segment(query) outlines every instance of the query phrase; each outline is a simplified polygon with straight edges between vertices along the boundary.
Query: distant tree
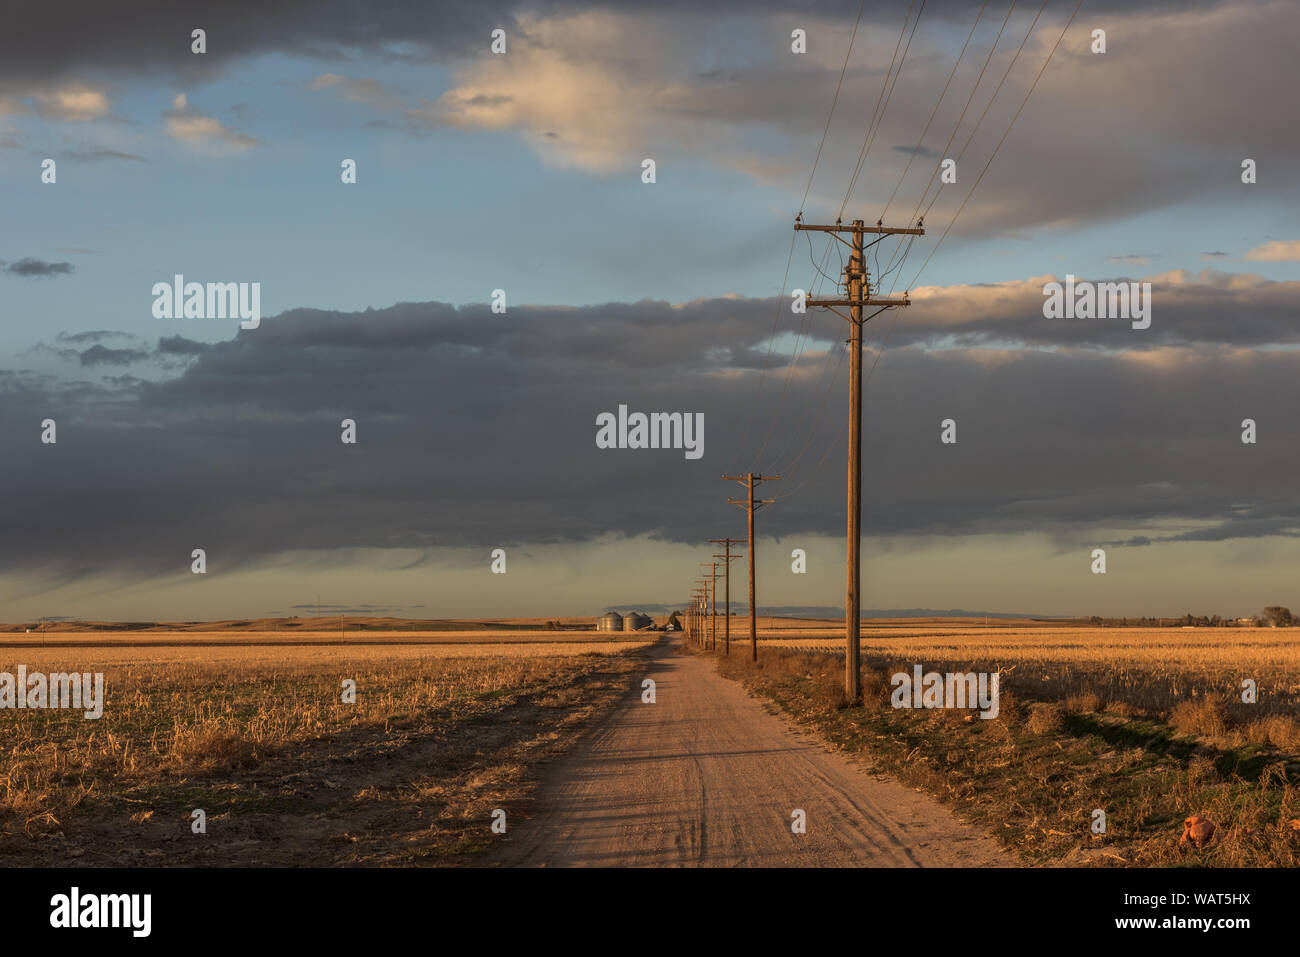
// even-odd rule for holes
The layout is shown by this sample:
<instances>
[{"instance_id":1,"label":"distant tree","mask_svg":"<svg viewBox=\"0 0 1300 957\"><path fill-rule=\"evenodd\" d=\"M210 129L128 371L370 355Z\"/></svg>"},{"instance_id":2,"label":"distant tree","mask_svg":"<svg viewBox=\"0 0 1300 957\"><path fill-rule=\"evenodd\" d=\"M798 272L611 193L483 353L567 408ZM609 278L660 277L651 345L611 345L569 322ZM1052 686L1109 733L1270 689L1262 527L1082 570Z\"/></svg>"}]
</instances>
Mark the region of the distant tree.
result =
<instances>
[{"instance_id":1,"label":"distant tree","mask_svg":"<svg viewBox=\"0 0 1300 957\"><path fill-rule=\"evenodd\" d=\"M1290 609L1284 606L1267 606L1260 616L1264 624L1282 627L1289 626L1297 622Z\"/></svg>"}]
</instances>

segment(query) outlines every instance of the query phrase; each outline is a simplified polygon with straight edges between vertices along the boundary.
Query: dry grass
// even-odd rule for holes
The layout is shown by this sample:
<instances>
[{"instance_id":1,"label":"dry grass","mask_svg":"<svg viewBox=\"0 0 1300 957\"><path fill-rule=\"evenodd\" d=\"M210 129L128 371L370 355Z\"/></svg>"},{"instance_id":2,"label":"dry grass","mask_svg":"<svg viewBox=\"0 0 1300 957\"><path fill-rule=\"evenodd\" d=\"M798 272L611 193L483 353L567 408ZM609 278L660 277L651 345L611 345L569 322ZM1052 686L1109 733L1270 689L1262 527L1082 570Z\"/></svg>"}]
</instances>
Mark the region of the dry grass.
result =
<instances>
[{"instance_id":1,"label":"dry grass","mask_svg":"<svg viewBox=\"0 0 1300 957\"><path fill-rule=\"evenodd\" d=\"M865 664L887 670L909 670L913 663L938 671L999 671L1004 683L1035 699L1061 701L1069 713L1104 711L1115 716L1142 717L1207 736L1226 746L1273 743L1272 746L1295 749L1300 738L1300 628L1091 628L1020 625L985 627L977 620L942 620L865 629L861 647ZM781 628L766 634L768 647L842 653L843 641L826 631L823 637L789 637ZM1245 705L1239 698L1246 677L1258 684L1258 702Z\"/></svg>"},{"instance_id":2,"label":"dry grass","mask_svg":"<svg viewBox=\"0 0 1300 957\"><path fill-rule=\"evenodd\" d=\"M442 859L449 849L477 850L492 806L517 807L527 793L537 761L571 742L583 723L622 693L641 642L605 642L599 650L566 642L538 645L294 648L179 647L11 649L0 670L14 672L19 661L32 671L104 671L106 702L102 719L85 721L77 711L0 711L0 855L9 862L55 862L63 849L83 863L184 862L265 864ZM189 811L200 806L209 814L210 839L189 841ZM268 837L247 837L272 819L285 847L265 847ZM120 820L145 808L161 812L141 821L122 836ZM367 832L327 848L326 835L340 830ZM356 703L340 700L345 677L357 681ZM233 834L252 842L234 852ZM147 831L158 837L151 854Z\"/></svg>"},{"instance_id":3,"label":"dry grass","mask_svg":"<svg viewBox=\"0 0 1300 957\"><path fill-rule=\"evenodd\" d=\"M1044 735L1053 734L1063 730L1065 723L1065 717L1064 710L1060 704L1053 702L1040 702L1030 705L1027 725L1030 732L1035 734Z\"/></svg>"},{"instance_id":4,"label":"dry grass","mask_svg":"<svg viewBox=\"0 0 1300 957\"><path fill-rule=\"evenodd\" d=\"M228 665L240 668L253 665L268 669L305 663L325 663L331 666L349 661L410 661L455 658L529 658L634 652L650 645L656 636L623 636L586 640L558 639L553 632L549 638L509 639L491 635L476 642L469 634L450 640L395 641L371 636L345 642L292 644L245 634L211 642L191 634L170 636L166 638L112 636L96 639L89 635L48 641L44 646L24 642L15 648L16 641L0 636L0 669L12 670L19 662L36 669L35 662L49 662L78 670L103 670L108 666L171 665L189 668L212 664Z\"/></svg>"}]
</instances>

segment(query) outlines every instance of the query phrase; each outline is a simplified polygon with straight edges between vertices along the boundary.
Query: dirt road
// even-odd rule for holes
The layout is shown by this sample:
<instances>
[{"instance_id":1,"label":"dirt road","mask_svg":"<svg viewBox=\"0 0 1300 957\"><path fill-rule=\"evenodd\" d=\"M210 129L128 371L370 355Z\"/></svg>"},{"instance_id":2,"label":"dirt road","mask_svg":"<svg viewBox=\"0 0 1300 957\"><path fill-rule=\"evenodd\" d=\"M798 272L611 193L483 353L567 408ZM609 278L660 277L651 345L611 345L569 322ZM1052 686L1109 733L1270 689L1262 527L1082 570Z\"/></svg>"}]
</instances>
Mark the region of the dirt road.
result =
<instances>
[{"instance_id":1,"label":"dirt road","mask_svg":"<svg viewBox=\"0 0 1300 957\"><path fill-rule=\"evenodd\" d=\"M666 642L654 649L645 675L656 681L656 703L644 704L638 692L551 771L542 790L542 812L510 831L492 860L504 866L996 866L1010 862L995 842L960 823L939 803L894 781L870 774L801 733L748 696L738 684L717 675L711 660L679 653ZM806 834L792 832L795 809L806 813Z\"/></svg>"}]
</instances>

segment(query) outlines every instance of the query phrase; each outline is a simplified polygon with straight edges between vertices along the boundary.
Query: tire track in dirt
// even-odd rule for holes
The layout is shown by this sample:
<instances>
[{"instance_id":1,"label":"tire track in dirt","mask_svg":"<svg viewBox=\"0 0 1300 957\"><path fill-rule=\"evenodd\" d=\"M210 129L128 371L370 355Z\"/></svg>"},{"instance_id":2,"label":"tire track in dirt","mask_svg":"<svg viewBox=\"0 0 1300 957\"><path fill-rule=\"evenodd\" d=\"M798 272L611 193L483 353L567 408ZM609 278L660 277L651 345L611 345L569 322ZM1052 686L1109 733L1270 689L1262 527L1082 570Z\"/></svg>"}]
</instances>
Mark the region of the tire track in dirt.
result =
<instances>
[{"instance_id":1,"label":"tire track in dirt","mask_svg":"<svg viewBox=\"0 0 1300 957\"><path fill-rule=\"evenodd\" d=\"M796 730L784 719L768 712L738 684L718 675L710 659L678 653L666 642L652 650L646 674L656 681L656 704L642 704L639 686L599 729L561 759L545 777L538 814L510 831L490 860L502 866L900 866L1002 866L1012 863L997 842L962 823L938 802L889 778L872 774ZM806 811L807 833L791 832L793 810Z\"/></svg>"}]
</instances>

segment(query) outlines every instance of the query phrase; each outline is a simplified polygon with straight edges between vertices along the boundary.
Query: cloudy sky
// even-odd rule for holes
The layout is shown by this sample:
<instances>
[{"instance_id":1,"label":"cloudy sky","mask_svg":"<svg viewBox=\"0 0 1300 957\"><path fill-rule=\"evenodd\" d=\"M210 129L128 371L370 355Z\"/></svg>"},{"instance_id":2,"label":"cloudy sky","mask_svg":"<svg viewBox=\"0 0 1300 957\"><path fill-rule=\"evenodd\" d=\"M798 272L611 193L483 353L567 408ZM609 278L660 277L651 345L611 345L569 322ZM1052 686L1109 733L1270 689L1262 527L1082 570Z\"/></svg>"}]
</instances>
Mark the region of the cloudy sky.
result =
<instances>
[{"instance_id":1,"label":"cloudy sky","mask_svg":"<svg viewBox=\"0 0 1300 957\"><path fill-rule=\"evenodd\" d=\"M0 621L52 616L182 619L300 613L308 605L428 617L593 614L607 607L679 603L712 550L703 540L744 534L733 471L778 473L759 518L760 605L839 606L843 600L846 323L830 312L792 313L791 289L833 290L843 259L828 239L791 231L792 219L926 222L926 237L874 247L871 275L914 301L869 323L864 436L864 608L966 608L1042 614L1249 614L1270 603L1298 605L1300 426L1300 130L1283 104L1300 83L1300 20L1290 2L1106 2L1063 0L867 0L793 3L228 2L211 7L131 2L20 6L0 34L0 443ZM1151 324L1043 318L1043 285L1065 276L1152 284ZM198 282L260 282L262 325L242 331L236 319L155 319L152 286L179 274ZM596 448L596 415L617 410L703 412L705 453ZM507 574L490 573L493 548L507 550ZM206 549L207 574L190 573L192 549ZM935 176L943 158L956 159L956 183ZM357 444L340 442L342 419L357 422ZM939 442L945 418L957 420L955 446ZM793 548L807 551L807 574L791 573ZM1107 550L1107 574L1090 573L1096 547ZM41 443L43 419L57 422L57 443ZM1257 421L1257 443L1240 441L1245 418ZM356 161L356 184L341 182L343 160ZM1255 160L1257 182L1242 183L1242 160ZM792 30L806 31L807 52L792 52ZM192 53L194 29L206 30L206 53Z\"/></svg>"}]
</instances>

